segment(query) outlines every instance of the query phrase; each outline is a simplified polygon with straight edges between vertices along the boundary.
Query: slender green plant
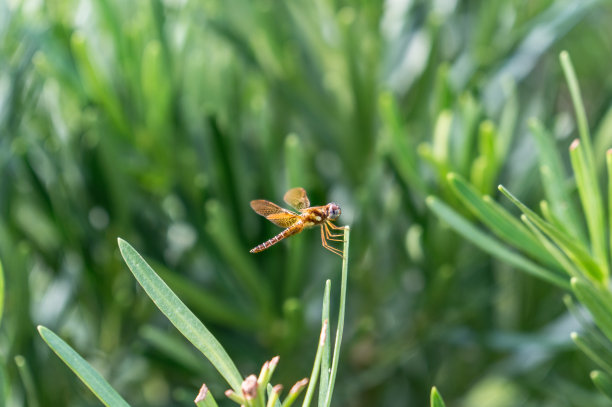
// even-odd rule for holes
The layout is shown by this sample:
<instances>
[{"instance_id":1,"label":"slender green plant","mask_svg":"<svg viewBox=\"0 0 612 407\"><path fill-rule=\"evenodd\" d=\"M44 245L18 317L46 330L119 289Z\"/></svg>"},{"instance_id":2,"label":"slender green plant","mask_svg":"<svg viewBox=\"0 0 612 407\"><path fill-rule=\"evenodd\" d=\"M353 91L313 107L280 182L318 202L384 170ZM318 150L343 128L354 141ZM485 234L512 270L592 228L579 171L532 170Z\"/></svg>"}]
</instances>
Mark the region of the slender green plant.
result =
<instances>
[{"instance_id":1,"label":"slender green plant","mask_svg":"<svg viewBox=\"0 0 612 407\"><path fill-rule=\"evenodd\" d=\"M481 195L475 186L456 173L446 173L447 185L457 199L498 238L493 237L481 230L463 215L432 195L426 200L430 209L459 233L484 250L517 268L572 292L577 300L588 309L599 331L579 317L586 331L570 335L576 345L602 369L590 373L595 386L609 397L612 393L612 293L609 287L609 270L610 248L608 243L612 214L612 204L605 211L586 116L575 72L567 52L561 52L560 62L567 81L577 118L579 139L574 140L569 149L571 165L582 210L577 208L568 189L559 155L554 153L552 140L539 122L533 119L530 128L541 151L539 168L547 199L540 203L541 216L532 210L502 185L498 188L522 213L520 222L487 195ZM608 179L608 199L612 198L612 151L607 151L606 156ZM566 303L573 314L579 314L569 296ZM523 254L507 249L506 245L512 246ZM583 223L587 228L586 239L582 227Z\"/></svg>"},{"instance_id":2,"label":"slender green plant","mask_svg":"<svg viewBox=\"0 0 612 407\"><path fill-rule=\"evenodd\" d=\"M131 245L122 239L118 239L119 249L127 265L136 279L158 308L181 333L190 342L206 357L231 387L225 394L229 399L243 406L256 407L291 407L305 388L306 394L302 407L309 407L320 375L319 406L330 406L339 360L344 323L348 270L348 263L350 228L346 227L344 231L344 239L338 319L333 354L330 355L329 314L331 281L327 279L323 299L321 333L310 378L298 381L290 390L281 405L280 402L280 385L269 387L270 380L279 360L278 356L264 363L259 376L249 375L243 380L236 366L222 345L176 295ZM43 326L39 326L38 330L46 343L95 395L107 406L125 406L129 405L96 370L55 333ZM208 390L207 386L203 385L194 401L199 407L211 407L217 405L213 396ZM331 369L327 370L331 362Z\"/></svg>"}]
</instances>

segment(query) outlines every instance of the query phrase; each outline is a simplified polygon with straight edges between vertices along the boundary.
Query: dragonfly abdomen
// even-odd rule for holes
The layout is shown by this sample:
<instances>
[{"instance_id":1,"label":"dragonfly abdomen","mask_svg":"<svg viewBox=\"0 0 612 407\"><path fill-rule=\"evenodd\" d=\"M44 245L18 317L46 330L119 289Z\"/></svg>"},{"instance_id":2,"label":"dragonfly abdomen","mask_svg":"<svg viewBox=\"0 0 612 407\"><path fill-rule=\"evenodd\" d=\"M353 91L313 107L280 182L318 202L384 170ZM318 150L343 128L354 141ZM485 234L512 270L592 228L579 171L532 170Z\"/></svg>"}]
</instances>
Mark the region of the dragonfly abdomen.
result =
<instances>
[{"instance_id":1,"label":"dragonfly abdomen","mask_svg":"<svg viewBox=\"0 0 612 407\"><path fill-rule=\"evenodd\" d=\"M250 253L256 253L264 250L274 245L282 240L287 237L297 233L302 230L303 224L301 221L285 229L281 232L267 241L260 244L254 248L250 250Z\"/></svg>"}]
</instances>

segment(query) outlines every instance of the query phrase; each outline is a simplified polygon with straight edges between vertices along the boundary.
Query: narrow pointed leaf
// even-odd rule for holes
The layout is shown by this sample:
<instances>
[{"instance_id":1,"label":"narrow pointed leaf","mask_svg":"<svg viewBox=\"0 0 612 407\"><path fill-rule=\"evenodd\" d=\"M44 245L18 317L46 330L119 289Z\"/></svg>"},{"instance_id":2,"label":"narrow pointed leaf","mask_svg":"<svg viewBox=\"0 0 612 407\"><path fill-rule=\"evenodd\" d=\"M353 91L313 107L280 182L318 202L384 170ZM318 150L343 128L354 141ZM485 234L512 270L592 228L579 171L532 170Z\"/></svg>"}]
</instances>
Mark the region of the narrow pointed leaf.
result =
<instances>
[{"instance_id":1,"label":"narrow pointed leaf","mask_svg":"<svg viewBox=\"0 0 612 407\"><path fill-rule=\"evenodd\" d=\"M545 249L549 253L550 253L568 274L573 277L576 277L580 275L574 264L570 262L562 251L555 245L544 235L540 229L539 229L523 214L520 219L529 227L531 231L538 239L540 243Z\"/></svg>"},{"instance_id":2,"label":"narrow pointed leaf","mask_svg":"<svg viewBox=\"0 0 612 407\"><path fill-rule=\"evenodd\" d=\"M430 407L445 407L445 404L443 400L436 387L434 386L431 391L430 402Z\"/></svg>"},{"instance_id":3,"label":"narrow pointed leaf","mask_svg":"<svg viewBox=\"0 0 612 407\"><path fill-rule=\"evenodd\" d=\"M205 384L203 384L195 400L194 399L195 404L199 407L216 407L218 406L214 398Z\"/></svg>"},{"instance_id":4,"label":"narrow pointed leaf","mask_svg":"<svg viewBox=\"0 0 612 407\"><path fill-rule=\"evenodd\" d=\"M595 370L590 373L590 377L597 388L612 401L612 378L609 374L603 373L605 372Z\"/></svg>"},{"instance_id":5,"label":"narrow pointed leaf","mask_svg":"<svg viewBox=\"0 0 612 407\"><path fill-rule=\"evenodd\" d=\"M573 201L570 197L565 176L566 172L563 167L562 161L552 137L544 128L538 120L534 119L529 122L530 130L538 146L539 152L539 163L540 175L547 200L550 204L551 210L557 219L563 219L564 228L570 235L574 236L583 243L585 242L585 236L578 216L578 212Z\"/></svg>"},{"instance_id":6,"label":"narrow pointed leaf","mask_svg":"<svg viewBox=\"0 0 612 407\"><path fill-rule=\"evenodd\" d=\"M325 402L322 406L329 407L331 404L331 400L338 368L341 344L343 333L346 302L346 296L348 272L349 244L350 229L347 225L344 231L344 242L341 278L340 296L338 317L336 333L330 373L328 389Z\"/></svg>"},{"instance_id":7,"label":"narrow pointed leaf","mask_svg":"<svg viewBox=\"0 0 612 407\"><path fill-rule=\"evenodd\" d=\"M485 251L514 266L519 268L528 273L552 283L563 288L569 289L569 284L563 277L556 274L547 269L541 267L523 257L508 249L498 241L475 227L467 220L435 197L431 196L427 198L427 205L439 217L447 223L457 232Z\"/></svg>"},{"instance_id":8,"label":"narrow pointed leaf","mask_svg":"<svg viewBox=\"0 0 612 407\"><path fill-rule=\"evenodd\" d=\"M320 375L319 394L318 405L322 406L327 396L329 383L330 365L330 355L331 339L329 323L326 326L326 333L321 362ZM331 279L326 281L323 300L322 311L322 322L330 319L330 301Z\"/></svg>"},{"instance_id":9,"label":"narrow pointed leaf","mask_svg":"<svg viewBox=\"0 0 612 407\"><path fill-rule=\"evenodd\" d=\"M586 335L574 332L571 335L571 337L574 342L580 349L584 353L594 362L598 364L602 368L606 370L607 372L612 373L612 365L608 361L607 357L605 357L610 355L602 354L601 349L602 347L591 338Z\"/></svg>"},{"instance_id":10,"label":"narrow pointed leaf","mask_svg":"<svg viewBox=\"0 0 612 407\"><path fill-rule=\"evenodd\" d=\"M491 229L491 231L503 240L522 250L531 256L545 263L554 267L558 267L557 261L546 251L545 251L540 243L526 228L526 227L513 217L504 209L487 196L483 197L469 184L458 175L451 172L447 177L449 184L456 195L469 210Z\"/></svg>"},{"instance_id":11,"label":"narrow pointed leaf","mask_svg":"<svg viewBox=\"0 0 612 407\"><path fill-rule=\"evenodd\" d=\"M145 261L129 244L122 239L118 239L120 250L126 263L140 284L155 304L173 324L215 367L233 389L239 394L242 381L241 375L225 350L217 340L197 318L181 301Z\"/></svg>"},{"instance_id":12,"label":"narrow pointed leaf","mask_svg":"<svg viewBox=\"0 0 612 407\"><path fill-rule=\"evenodd\" d=\"M52 331L43 326L39 326L38 330L41 336L46 343L79 378L104 405L113 407L130 406L112 387L98 372L64 341Z\"/></svg>"},{"instance_id":13,"label":"narrow pointed leaf","mask_svg":"<svg viewBox=\"0 0 612 407\"><path fill-rule=\"evenodd\" d=\"M559 246L564 252L579 268L583 272L596 282L602 282L604 275L599 265L590 255L587 250L571 237L559 230L549 223L545 221L539 216L528 208L508 191L507 189L500 185L499 190L510 199L527 217L531 221Z\"/></svg>"},{"instance_id":14,"label":"narrow pointed leaf","mask_svg":"<svg viewBox=\"0 0 612 407\"><path fill-rule=\"evenodd\" d=\"M570 156L576 179L579 194L588 227L592 253L597 260L603 273L602 279L605 283L608 277L608 266L605 221L603 211L603 206L599 189L597 177L593 177L589 171L585 157L585 152L578 140L574 140L570 148Z\"/></svg>"},{"instance_id":15,"label":"narrow pointed leaf","mask_svg":"<svg viewBox=\"0 0 612 407\"><path fill-rule=\"evenodd\" d=\"M571 285L573 291L580 302L585 305L592 315L597 325L606 336L612 341L612 295L605 287L601 288L597 288L591 283L585 280L576 278L572 278Z\"/></svg>"}]
</instances>

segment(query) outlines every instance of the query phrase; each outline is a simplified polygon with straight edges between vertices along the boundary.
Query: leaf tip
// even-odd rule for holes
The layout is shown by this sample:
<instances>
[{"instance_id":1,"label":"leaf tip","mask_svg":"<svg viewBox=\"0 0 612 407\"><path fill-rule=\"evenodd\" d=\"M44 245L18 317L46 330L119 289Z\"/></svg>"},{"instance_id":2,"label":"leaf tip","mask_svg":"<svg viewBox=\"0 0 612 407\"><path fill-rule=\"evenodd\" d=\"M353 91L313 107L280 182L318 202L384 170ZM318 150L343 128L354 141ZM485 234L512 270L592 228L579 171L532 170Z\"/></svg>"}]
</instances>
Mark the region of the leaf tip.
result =
<instances>
[{"instance_id":1,"label":"leaf tip","mask_svg":"<svg viewBox=\"0 0 612 407\"><path fill-rule=\"evenodd\" d=\"M206 384L202 384L202 385L199 392L194 401L197 405L197 403L204 400L209 393L209 390Z\"/></svg>"},{"instance_id":2,"label":"leaf tip","mask_svg":"<svg viewBox=\"0 0 612 407\"><path fill-rule=\"evenodd\" d=\"M580 143L579 139L574 139L570 145L569 150L572 151L579 147Z\"/></svg>"}]
</instances>

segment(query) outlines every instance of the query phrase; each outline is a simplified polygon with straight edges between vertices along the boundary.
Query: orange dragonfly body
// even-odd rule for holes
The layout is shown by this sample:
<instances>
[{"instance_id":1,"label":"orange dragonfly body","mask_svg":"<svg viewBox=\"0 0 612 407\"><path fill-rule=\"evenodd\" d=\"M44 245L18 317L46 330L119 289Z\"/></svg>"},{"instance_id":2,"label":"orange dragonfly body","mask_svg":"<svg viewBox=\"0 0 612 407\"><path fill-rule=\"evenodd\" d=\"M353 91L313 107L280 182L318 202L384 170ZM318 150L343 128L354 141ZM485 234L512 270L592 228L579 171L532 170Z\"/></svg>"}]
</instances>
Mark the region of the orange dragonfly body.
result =
<instances>
[{"instance_id":1,"label":"orange dragonfly body","mask_svg":"<svg viewBox=\"0 0 612 407\"><path fill-rule=\"evenodd\" d=\"M273 223L285 229L274 237L250 250L251 253L256 253L264 250L272 246L287 237L301 232L303 229L317 226L321 226L321 237L323 247L343 257L343 251L330 245L328 241L337 241L342 242L343 234L333 233L331 229L336 230L344 230L345 227L340 227L333 224L332 221L336 220L341 213L340 207L334 203L329 203L323 206L311 206L305 190L300 187L288 190L284 196L284 201L298 211L298 213L287 210L267 200L254 200L249 203L255 212L269 220Z\"/></svg>"}]
</instances>

